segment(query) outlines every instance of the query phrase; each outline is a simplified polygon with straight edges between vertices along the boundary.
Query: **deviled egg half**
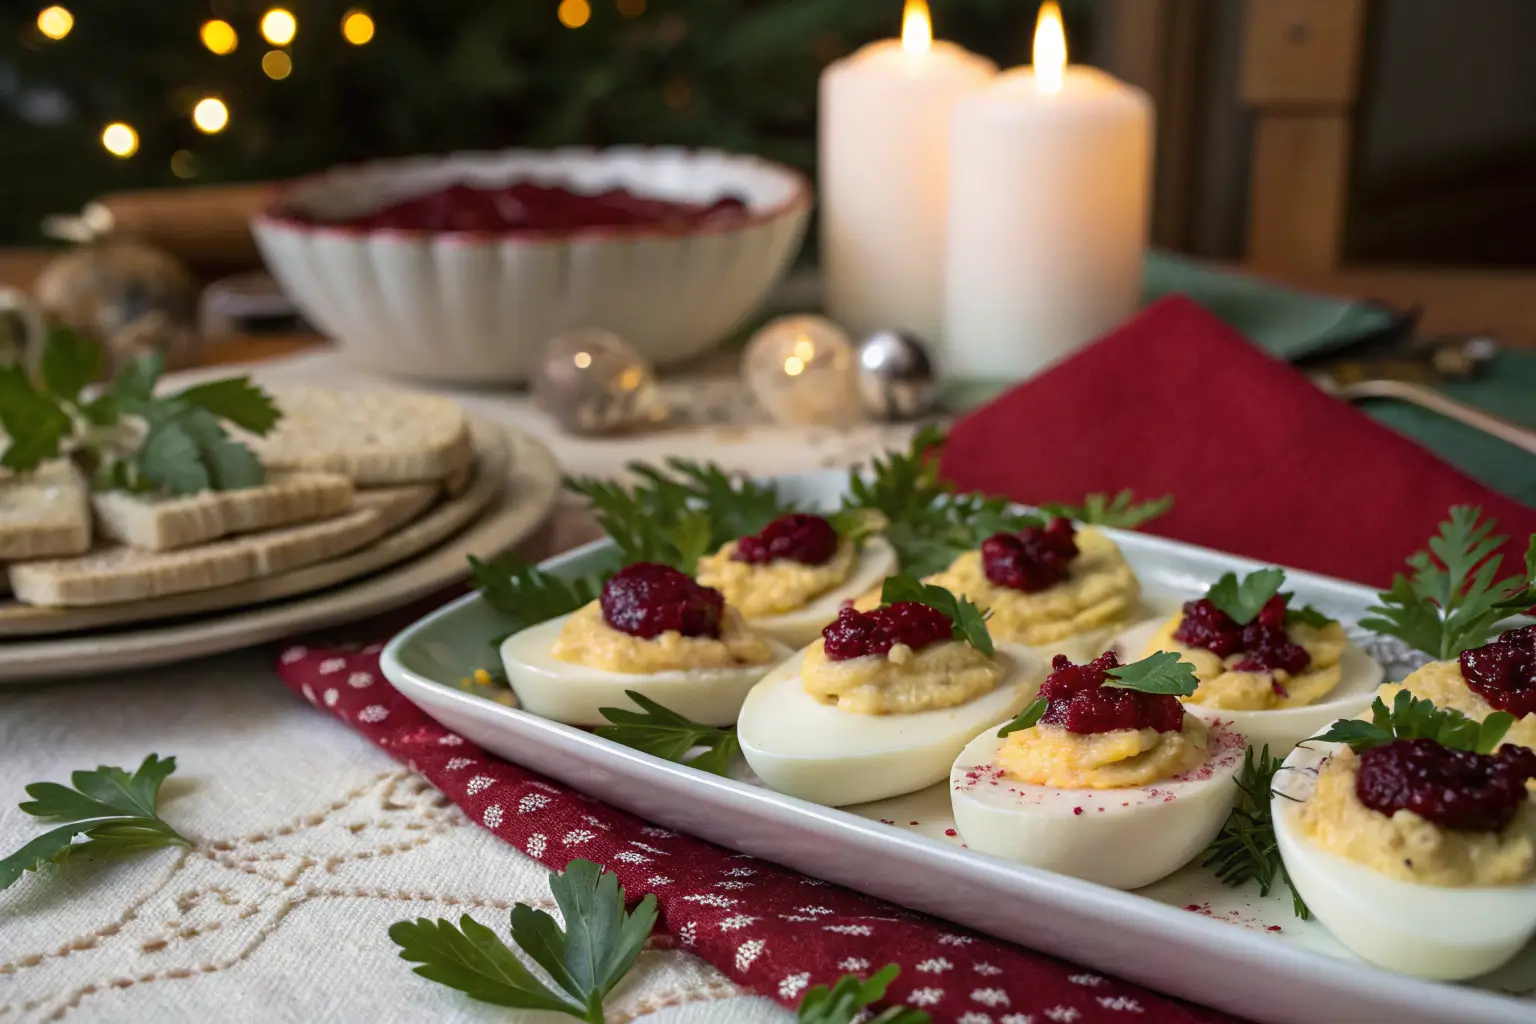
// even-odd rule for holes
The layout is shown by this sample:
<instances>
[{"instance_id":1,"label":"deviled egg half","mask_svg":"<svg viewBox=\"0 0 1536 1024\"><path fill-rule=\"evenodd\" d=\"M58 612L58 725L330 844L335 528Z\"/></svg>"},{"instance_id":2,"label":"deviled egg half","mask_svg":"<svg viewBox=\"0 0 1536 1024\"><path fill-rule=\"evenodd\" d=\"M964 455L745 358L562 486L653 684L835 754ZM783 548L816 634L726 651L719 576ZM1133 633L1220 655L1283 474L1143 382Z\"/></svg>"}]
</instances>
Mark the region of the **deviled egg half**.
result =
<instances>
[{"instance_id":1,"label":"deviled egg half","mask_svg":"<svg viewBox=\"0 0 1536 1024\"><path fill-rule=\"evenodd\" d=\"M748 691L768 670L792 654L786 646L752 632L718 591L702 585L676 569L655 563L637 563L620 570L605 583L600 598L576 611L515 633L502 642L500 651L506 675L520 707L536 715L569 724L591 726L607 723L599 709L607 707L641 710L624 693L631 689L702 725L733 725Z\"/></svg>"},{"instance_id":2,"label":"deviled egg half","mask_svg":"<svg viewBox=\"0 0 1536 1024\"><path fill-rule=\"evenodd\" d=\"M1256 749L1267 746L1274 757L1282 757L1301 741L1320 732L1335 720L1356 716L1368 708L1384 675L1380 665L1348 640L1341 625L1307 606L1293 606L1293 596L1279 592L1285 577L1281 569L1264 569L1240 579L1228 572L1200 599L1185 603L1180 611L1165 621L1131 628L1117 638L1114 647L1129 658L1170 650L1192 665L1200 686L1183 700L1188 710L1204 719L1226 721Z\"/></svg>"},{"instance_id":3,"label":"deviled egg half","mask_svg":"<svg viewBox=\"0 0 1536 1024\"><path fill-rule=\"evenodd\" d=\"M728 604L740 611L749 629L798 649L815 641L823 627L837 617L840 606L875 588L896 571L896 554L884 539L877 537L854 538L840 535L830 519L814 514L793 513L777 518L759 533L726 543L717 552L699 559L698 581L723 593Z\"/></svg>"},{"instance_id":4,"label":"deviled egg half","mask_svg":"<svg viewBox=\"0 0 1536 1024\"><path fill-rule=\"evenodd\" d=\"M1399 683L1381 686L1380 695L1390 702L1399 690L1407 690L1416 697L1430 700L1437 706L1456 710L1477 721L1482 721L1495 711L1503 711L1516 717L1504 738L1509 742L1536 750L1536 624L1508 630L1486 644L1462 652L1456 660L1430 662L1415 671Z\"/></svg>"},{"instance_id":5,"label":"deviled egg half","mask_svg":"<svg viewBox=\"0 0 1536 1024\"><path fill-rule=\"evenodd\" d=\"M950 774L951 801L958 832L970 849L1121 889L1135 889L1171 874L1200 853L1219 832L1233 804L1245 747L1243 736L1184 712L1177 693L1193 691L1196 682L1189 666L1167 652L1124 667L1111 651L1080 666L1058 654L1037 698L1015 721L977 736L959 755Z\"/></svg>"},{"instance_id":6,"label":"deviled egg half","mask_svg":"<svg viewBox=\"0 0 1536 1024\"><path fill-rule=\"evenodd\" d=\"M1032 699L1040 677L1038 661L1026 650L995 650L979 610L939 589L897 576L885 584L886 603L869 612L844 607L813 644L767 675L748 695L739 719L738 736L745 759L760 778L776 791L831 806L868 802L918 790L942 781L956 754L977 731L1007 721Z\"/></svg>"},{"instance_id":7,"label":"deviled egg half","mask_svg":"<svg viewBox=\"0 0 1536 1024\"><path fill-rule=\"evenodd\" d=\"M1340 722L1321 739L1296 747L1275 779L1271 810L1277 842L1292 887L1331 934L1361 957L1387 968L1438 980L1456 980L1483 974L1510 960L1536 932L1536 817L1526 783L1536 777L1536 751L1506 742L1491 752L1508 720L1506 715L1479 728L1446 730L1440 723L1465 717L1399 692L1390 711L1378 701L1372 722Z\"/></svg>"},{"instance_id":8,"label":"deviled egg half","mask_svg":"<svg viewBox=\"0 0 1536 1024\"><path fill-rule=\"evenodd\" d=\"M1056 517L1045 524L1028 526L1016 533L1001 532L988 537L978 549L961 554L948 568L925 581L967 597L989 614L989 627L998 641L1046 649L1049 654L1062 653L1079 660L1088 660L1103 650L1111 636L1136 618L1140 603L1140 583L1115 542L1095 528L1077 528L1070 520Z\"/></svg>"}]
</instances>

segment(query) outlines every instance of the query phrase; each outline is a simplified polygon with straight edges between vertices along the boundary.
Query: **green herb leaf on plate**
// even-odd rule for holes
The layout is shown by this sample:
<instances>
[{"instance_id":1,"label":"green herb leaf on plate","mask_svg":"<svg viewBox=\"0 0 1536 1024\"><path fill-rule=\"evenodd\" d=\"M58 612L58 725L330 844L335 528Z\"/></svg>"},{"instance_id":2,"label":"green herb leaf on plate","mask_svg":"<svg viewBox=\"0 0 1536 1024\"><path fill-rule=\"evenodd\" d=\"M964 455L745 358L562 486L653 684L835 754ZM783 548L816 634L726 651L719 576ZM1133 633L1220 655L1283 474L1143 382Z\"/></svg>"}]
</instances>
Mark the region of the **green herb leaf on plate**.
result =
<instances>
[{"instance_id":1,"label":"green herb leaf on plate","mask_svg":"<svg viewBox=\"0 0 1536 1024\"><path fill-rule=\"evenodd\" d=\"M28 472L61 454L63 442L73 431L72 418L56 401L35 390L20 366L0 366L0 429L8 439L0 459L0 466L16 472Z\"/></svg>"},{"instance_id":2,"label":"green herb leaf on plate","mask_svg":"<svg viewBox=\"0 0 1536 1024\"><path fill-rule=\"evenodd\" d=\"M190 387L173 396L173 400L204 410L218 419L227 421L254 434L265 436L280 421L281 413L271 396L245 376L222 379Z\"/></svg>"},{"instance_id":3,"label":"green herb leaf on plate","mask_svg":"<svg viewBox=\"0 0 1536 1024\"><path fill-rule=\"evenodd\" d=\"M1288 603L1285 620L1287 627L1298 624L1305 625L1320 629L1335 623L1336 621L1312 606L1306 605L1291 606ZM1282 596L1290 600L1293 595L1283 594Z\"/></svg>"},{"instance_id":4,"label":"green herb leaf on plate","mask_svg":"<svg viewBox=\"0 0 1536 1024\"><path fill-rule=\"evenodd\" d=\"M1251 573L1239 580L1233 572L1224 573L1208 591L1205 597L1239 625L1246 625L1256 617L1268 601L1278 593L1285 580L1285 572L1277 568L1266 568Z\"/></svg>"},{"instance_id":5,"label":"green herb leaf on plate","mask_svg":"<svg viewBox=\"0 0 1536 1024\"><path fill-rule=\"evenodd\" d=\"M1111 498L1103 493L1088 494L1081 505L1073 506L1057 503L1043 503L1040 508L1050 515L1070 519L1082 524L1118 528L1135 528L1162 516L1172 508L1174 500L1171 494L1152 500L1137 502L1131 489L1122 489Z\"/></svg>"},{"instance_id":6,"label":"green herb leaf on plate","mask_svg":"<svg viewBox=\"0 0 1536 1024\"><path fill-rule=\"evenodd\" d=\"M906 601L921 603L942 613L951 620L953 627L953 639L969 644L988 657L994 655L994 645L986 625L986 617L976 605L962 597L958 597L943 587L926 583L907 575L897 575L886 578L882 587L881 602L885 605Z\"/></svg>"},{"instance_id":7,"label":"green herb leaf on plate","mask_svg":"<svg viewBox=\"0 0 1536 1024\"><path fill-rule=\"evenodd\" d=\"M1181 696L1191 696L1198 687L1199 681L1193 665L1181 659L1177 653L1158 651L1139 661L1108 670L1105 685L1148 693Z\"/></svg>"},{"instance_id":8,"label":"green herb leaf on plate","mask_svg":"<svg viewBox=\"0 0 1536 1024\"><path fill-rule=\"evenodd\" d=\"M101 348L73 329L66 326L57 326L50 331L40 359L40 369L43 385L52 396L65 402L75 403L83 389L101 374L103 367Z\"/></svg>"},{"instance_id":9,"label":"green herb leaf on plate","mask_svg":"<svg viewBox=\"0 0 1536 1024\"><path fill-rule=\"evenodd\" d=\"M488 563L473 556L468 557L473 584L490 606L506 621L508 635L575 611L597 599L601 588L601 579L587 577L568 580L537 568L515 554L508 553Z\"/></svg>"},{"instance_id":10,"label":"green herb leaf on plate","mask_svg":"<svg viewBox=\"0 0 1536 1024\"><path fill-rule=\"evenodd\" d=\"M860 1018L860 1014L868 1007L883 998L889 985L899 975L900 967L892 962L865 980L854 974L844 974L831 986L819 985L810 989L803 998L797 1011L797 1024L850 1024L858 1018L868 1024L929 1024L930 1017L924 1012L901 1006L888 1007L876 1016Z\"/></svg>"},{"instance_id":11,"label":"green herb leaf on plate","mask_svg":"<svg viewBox=\"0 0 1536 1024\"><path fill-rule=\"evenodd\" d=\"M1034 727L1048 710L1049 702L1046 697L1037 697L1017 716L998 731L997 736L1003 738L1015 732Z\"/></svg>"},{"instance_id":12,"label":"green herb leaf on plate","mask_svg":"<svg viewBox=\"0 0 1536 1024\"><path fill-rule=\"evenodd\" d=\"M636 691L624 691L641 711L608 707L599 708L599 713L612 724L597 727L594 731L599 737L713 774L726 776L740 749L735 729L709 726L694 722ZM704 750L690 758L688 754L701 746Z\"/></svg>"},{"instance_id":13,"label":"green herb leaf on plate","mask_svg":"<svg viewBox=\"0 0 1536 1024\"><path fill-rule=\"evenodd\" d=\"M1220 831L1208 848L1202 866L1213 867L1219 880L1228 886L1238 886L1254 880L1259 886L1261 896L1267 896L1277 881L1283 879L1292 891L1294 915L1303 920L1310 918L1309 910L1291 883L1280 854L1274 831L1271 795L1274 776L1282 767L1283 759L1271 757L1267 744L1256 758L1251 748L1245 752L1244 765L1237 779L1238 795L1234 805Z\"/></svg>"},{"instance_id":14,"label":"green herb leaf on plate","mask_svg":"<svg viewBox=\"0 0 1536 1024\"><path fill-rule=\"evenodd\" d=\"M1449 748L1487 754L1492 752L1516 720L1512 714L1500 711L1491 712L1481 723L1454 709L1436 707L1431 700L1414 697L1410 691L1398 690L1390 707L1378 696L1371 706L1372 720L1349 719L1336 721L1316 739L1322 742L1336 742L1345 744L1358 753L1401 739L1431 739Z\"/></svg>"}]
</instances>

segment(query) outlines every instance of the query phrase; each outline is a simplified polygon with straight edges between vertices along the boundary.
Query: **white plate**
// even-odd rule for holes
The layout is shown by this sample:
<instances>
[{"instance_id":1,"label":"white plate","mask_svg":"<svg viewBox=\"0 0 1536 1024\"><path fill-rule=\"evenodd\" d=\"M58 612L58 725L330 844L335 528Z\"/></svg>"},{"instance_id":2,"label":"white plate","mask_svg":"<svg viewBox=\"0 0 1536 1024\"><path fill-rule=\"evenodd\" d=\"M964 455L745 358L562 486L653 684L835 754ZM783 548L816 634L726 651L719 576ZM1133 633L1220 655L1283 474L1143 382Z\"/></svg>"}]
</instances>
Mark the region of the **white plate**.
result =
<instances>
[{"instance_id":1,"label":"white plate","mask_svg":"<svg viewBox=\"0 0 1536 1024\"><path fill-rule=\"evenodd\" d=\"M229 651L359 620L407 605L466 578L468 552L491 558L522 543L546 521L561 491L559 468L546 446L517 430L505 430L510 453L502 494L485 512L435 546L387 569L305 596L226 613L183 618L174 622L51 639L0 641L0 685L87 676L103 672L160 665Z\"/></svg>"},{"instance_id":2,"label":"white plate","mask_svg":"<svg viewBox=\"0 0 1536 1024\"><path fill-rule=\"evenodd\" d=\"M1169 993L1251 1018L1289 1024L1390 1020L1397 1024L1495 1024L1536 1018L1536 951L1528 947L1513 964L1469 986L1432 983L1391 973L1361 962L1331 938L1319 924L1296 920L1284 887L1262 899L1253 886L1229 890L1196 863L1147 888L1129 894L965 850L955 835L945 785L874 804L834 810L768 791L749 775L724 780L599 739L587 732L466 694L452 684L480 667L497 668L489 640L500 631L495 615L473 594L435 612L397 637L383 651L383 670L393 685L443 724L492 752L651 821ZM1111 531L1154 600L1196 597L1224 571L1250 572L1262 563L1131 532ZM1287 581L1301 600L1347 622L1358 620L1376 595L1365 587L1297 571ZM782 478L782 492L807 504L830 505L847 480L840 472ZM545 567L579 574L604 550L599 543L547 562ZM1400 646L1375 638L1370 648L1388 662L1388 678L1402 678L1407 655Z\"/></svg>"}]
</instances>

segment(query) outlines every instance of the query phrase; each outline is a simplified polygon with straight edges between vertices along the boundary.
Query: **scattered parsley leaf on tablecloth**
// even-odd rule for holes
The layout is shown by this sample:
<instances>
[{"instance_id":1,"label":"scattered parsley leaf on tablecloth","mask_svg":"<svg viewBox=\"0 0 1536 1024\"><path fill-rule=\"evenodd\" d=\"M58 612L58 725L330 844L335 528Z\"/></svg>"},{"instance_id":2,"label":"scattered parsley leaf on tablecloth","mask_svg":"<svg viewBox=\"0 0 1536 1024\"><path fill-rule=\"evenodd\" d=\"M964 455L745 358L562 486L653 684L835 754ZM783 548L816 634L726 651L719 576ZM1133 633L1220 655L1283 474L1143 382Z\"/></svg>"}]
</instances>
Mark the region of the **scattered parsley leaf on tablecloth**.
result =
<instances>
[{"instance_id":1,"label":"scattered parsley leaf on tablecloth","mask_svg":"<svg viewBox=\"0 0 1536 1024\"><path fill-rule=\"evenodd\" d=\"M1177 653L1158 651L1136 662L1108 670L1105 685L1148 693L1181 696L1191 696L1198 687L1199 681L1193 665L1181 659Z\"/></svg>"},{"instance_id":2,"label":"scattered parsley leaf on tablecloth","mask_svg":"<svg viewBox=\"0 0 1536 1024\"><path fill-rule=\"evenodd\" d=\"M900 967L892 962L865 980L853 974L844 974L831 986L819 985L810 989L803 998L797 1013L797 1024L850 1024L857 1019L869 1024L928 1024L930 1017L925 1012L901 1006L888 1007L875 1016L863 1017L859 1016L867 1007L883 998L888 987L900 972Z\"/></svg>"},{"instance_id":3,"label":"scattered parsley leaf on tablecloth","mask_svg":"<svg viewBox=\"0 0 1536 1024\"><path fill-rule=\"evenodd\" d=\"M503 1006L561 1013L592 1024L603 1024L603 999L634 965L657 920L657 900L648 893L631 912L625 910L625 894L615 875L586 860L577 858L549 876L550 889L565 921L563 929L548 912L517 902L510 914L511 937L518 948L545 971L556 987L552 988L536 977L493 931L464 914L456 928L450 921L420 918L396 923L388 930L403 959L416 963L415 973L485 1002Z\"/></svg>"},{"instance_id":4,"label":"scattered parsley leaf on tablecloth","mask_svg":"<svg viewBox=\"0 0 1536 1024\"><path fill-rule=\"evenodd\" d=\"M1492 752L1516 719L1508 712L1494 711L1480 722L1454 709L1437 707L1428 699L1416 698L1408 690L1398 690L1390 709L1380 696L1372 703L1372 720L1348 719L1336 721L1316 739L1321 742L1337 742L1346 744L1357 753L1401 739L1431 739L1449 748L1487 754Z\"/></svg>"},{"instance_id":5,"label":"scattered parsley leaf on tablecloth","mask_svg":"<svg viewBox=\"0 0 1536 1024\"><path fill-rule=\"evenodd\" d=\"M132 775L119 767L101 766L93 771L75 771L70 778L74 788L51 782L32 783L25 790L33 799L20 805L21 811L45 821L62 825L36 838L0 862L0 889L10 886L26 871L77 857L108 857L173 845L191 846L190 842L159 817L156 804L162 783L175 769L175 759L149 755ZM86 842L74 842L82 835Z\"/></svg>"},{"instance_id":6,"label":"scattered parsley leaf on tablecloth","mask_svg":"<svg viewBox=\"0 0 1536 1024\"><path fill-rule=\"evenodd\" d=\"M1057 503L1043 503L1040 509L1050 515L1069 519L1085 525L1114 527L1127 529L1138 527L1163 515L1173 506L1174 499L1171 494L1152 500L1136 502L1132 490L1123 489L1111 497L1103 493L1093 493L1086 496L1082 505L1073 506Z\"/></svg>"},{"instance_id":7,"label":"scattered parsley leaf on tablecloth","mask_svg":"<svg viewBox=\"0 0 1536 1024\"><path fill-rule=\"evenodd\" d=\"M694 722L636 691L628 690L625 695L643 710L639 711L608 707L599 708L599 713L612 724L595 728L596 736L716 775L726 775L739 750L739 742L734 728L707 726ZM686 755L701 747L705 749L691 758Z\"/></svg>"},{"instance_id":8,"label":"scattered parsley leaf on tablecloth","mask_svg":"<svg viewBox=\"0 0 1536 1024\"><path fill-rule=\"evenodd\" d=\"M1202 866L1214 868L1218 879L1226 885L1237 886L1253 881L1258 883L1261 896L1267 896L1277 880L1283 879L1292 893L1294 914L1301 919L1309 919L1310 912L1290 881L1279 851L1273 824L1271 795L1274 776L1282 767L1282 759L1271 756L1266 744L1256 758L1252 747L1245 752L1243 767L1237 779L1238 797L1223 826L1208 848Z\"/></svg>"},{"instance_id":9,"label":"scattered parsley leaf on tablecloth","mask_svg":"<svg viewBox=\"0 0 1536 1024\"><path fill-rule=\"evenodd\" d=\"M994 645L986 624L986 617L976 605L962 597L958 597L943 587L926 583L905 574L887 577L882 587L881 600L884 605L905 601L921 603L943 613L953 624L953 639L967 643L990 658L994 653Z\"/></svg>"},{"instance_id":10,"label":"scattered parsley leaf on tablecloth","mask_svg":"<svg viewBox=\"0 0 1536 1024\"><path fill-rule=\"evenodd\" d=\"M1416 552L1407 559L1411 574L1397 574L1388 590L1381 592L1361 626L1397 638L1437 659L1448 660L1491 639L1503 619L1536 604L1536 535L1532 536L1523 576L1496 579L1503 558L1495 553L1508 538L1492 533L1497 523L1483 519L1480 507L1454 506L1425 551Z\"/></svg>"}]
</instances>

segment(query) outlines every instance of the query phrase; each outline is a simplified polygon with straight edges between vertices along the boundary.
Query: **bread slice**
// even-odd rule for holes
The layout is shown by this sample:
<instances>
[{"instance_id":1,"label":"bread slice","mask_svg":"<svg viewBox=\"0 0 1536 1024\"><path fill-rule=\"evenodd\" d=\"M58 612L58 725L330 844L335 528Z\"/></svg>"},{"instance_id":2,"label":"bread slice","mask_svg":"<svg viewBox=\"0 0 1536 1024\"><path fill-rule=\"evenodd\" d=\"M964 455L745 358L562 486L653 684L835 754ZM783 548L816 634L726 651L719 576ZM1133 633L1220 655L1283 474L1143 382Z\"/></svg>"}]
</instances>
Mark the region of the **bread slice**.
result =
<instances>
[{"instance_id":1,"label":"bread slice","mask_svg":"<svg viewBox=\"0 0 1536 1024\"><path fill-rule=\"evenodd\" d=\"M386 533L393 533L401 527L414 520L434 504L441 488L435 484L415 484L388 488L371 488L355 492L354 507L360 509L371 509L377 511L384 519Z\"/></svg>"},{"instance_id":2,"label":"bread slice","mask_svg":"<svg viewBox=\"0 0 1536 1024\"><path fill-rule=\"evenodd\" d=\"M229 491L208 491L193 496L164 498L116 491L95 494L92 498L98 532L105 538L144 550L163 551L190 547L233 534L242 534L341 515L352 507L354 488L349 478L339 474L315 473L272 473L264 485Z\"/></svg>"},{"instance_id":3,"label":"bread slice","mask_svg":"<svg viewBox=\"0 0 1536 1024\"><path fill-rule=\"evenodd\" d=\"M343 392L297 386L270 389L283 417L270 435L247 439L268 469L331 472L347 475L360 487L443 481L454 477L473 463L474 453L468 422L463 410L450 399L399 391Z\"/></svg>"},{"instance_id":4,"label":"bread slice","mask_svg":"<svg viewBox=\"0 0 1536 1024\"><path fill-rule=\"evenodd\" d=\"M365 507L328 520L218 541L201 547L169 552L150 552L128 547L107 547L78 558L13 564L9 569L10 583L16 599L34 605L75 607L128 602L223 586L286 571L347 553L371 543L386 532L388 519L379 508Z\"/></svg>"},{"instance_id":5,"label":"bread slice","mask_svg":"<svg viewBox=\"0 0 1536 1024\"><path fill-rule=\"evenodd\" d=\"M81 554L91 547L91 519L88 482L72 463L60 460L46 463L27 476L12 476L0 470L0 563Z\"/></svg>"}]
</instances>

